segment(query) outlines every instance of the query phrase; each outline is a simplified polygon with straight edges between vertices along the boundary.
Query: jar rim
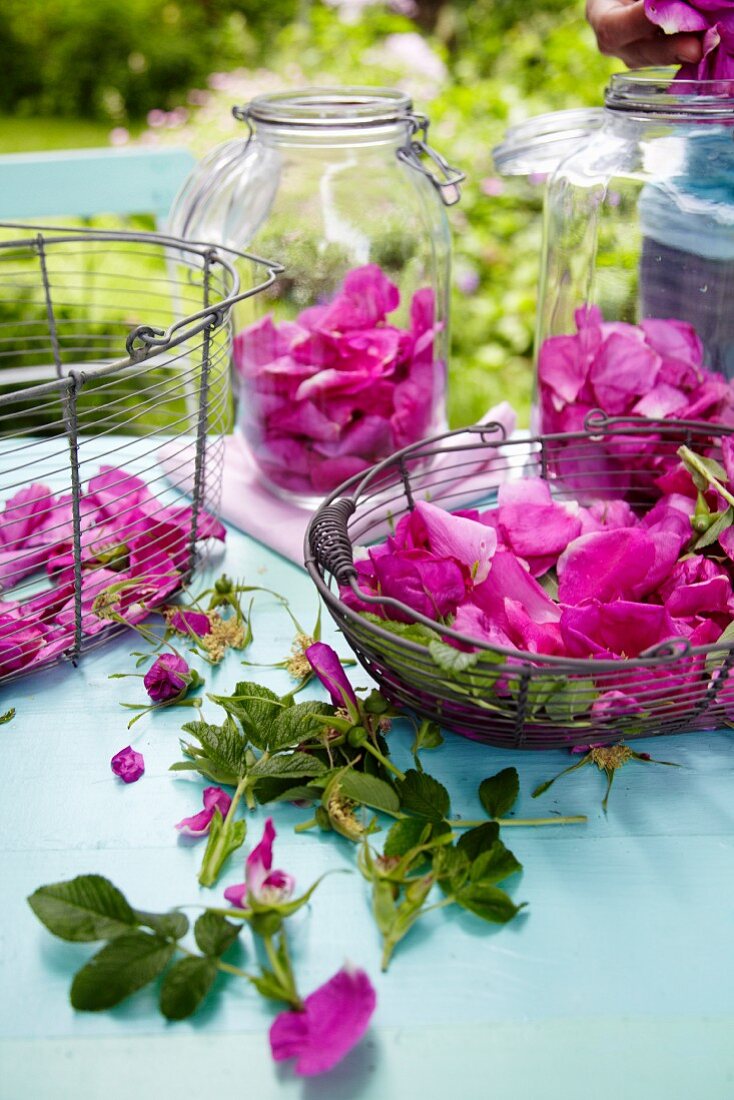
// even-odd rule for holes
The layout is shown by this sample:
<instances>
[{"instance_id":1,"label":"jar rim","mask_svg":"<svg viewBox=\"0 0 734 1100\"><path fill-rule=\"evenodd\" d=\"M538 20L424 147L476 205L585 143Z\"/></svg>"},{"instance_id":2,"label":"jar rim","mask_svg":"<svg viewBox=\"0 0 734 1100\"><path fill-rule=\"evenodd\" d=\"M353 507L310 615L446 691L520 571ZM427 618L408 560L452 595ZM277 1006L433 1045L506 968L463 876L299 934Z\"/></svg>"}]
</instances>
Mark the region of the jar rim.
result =
<instances>
[{"instance_id":1,"label":"jar rim","mask_svg":"<svg viewBox=\"0 0 734 1100\"><path fill-rule=\"evenodd\" d=\"M503 175L527 175L552 171L561 159L573 151L596 130L602 125L603 110L598 108L575 108L541 114L522 121L508 128L502 141L492 149L492 153L496 169Z\"/></svg>"},{"instance_id":2,"label":"jar rim","mask_svg":"<svg viewBox=\"0 0 734 1100\"><path fill-rule=\"evenodd\" d=\"M348 126L372 126L408 120L414 107L410 96L400 90L384 87L354 86L315 87L290 91L263 94L254 98L238 115L257 123L318 128L332 128Z\"/></svg>"},{"instance_id":3,"label":"jar rim","mask_svg":"<svg viewBox=\"0 0 734 1100\"><path fill-rule=\"evenodd\" d=\"M694 119L698 117L734 118L734 80L703 80L677 79L673 68L651 68L612 75L605 91L605 107L617 111Z\"/></svg>"}]
</instances>

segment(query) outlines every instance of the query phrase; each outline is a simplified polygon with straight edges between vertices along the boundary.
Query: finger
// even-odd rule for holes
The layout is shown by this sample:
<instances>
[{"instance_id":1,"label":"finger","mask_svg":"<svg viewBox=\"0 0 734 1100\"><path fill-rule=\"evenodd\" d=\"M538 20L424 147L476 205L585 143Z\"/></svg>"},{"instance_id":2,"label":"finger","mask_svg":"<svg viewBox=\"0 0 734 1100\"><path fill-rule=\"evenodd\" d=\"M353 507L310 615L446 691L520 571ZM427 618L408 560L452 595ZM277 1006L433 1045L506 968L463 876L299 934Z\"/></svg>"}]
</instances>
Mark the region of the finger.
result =
<instances>
[{"instance_id":1,"label":"finger","mask_svg":"<svg viewBox=\"0 0 734 1100\"><path fill-rule=\"evenodd\" d=\"M674 36L644 38L628 46L617 55L629 67L633 69L651 66L665 66L684 63L695 63L701 59L701 43L692 35L676 35Z\"/></svg>"},{"instance_id":2,"label":"finger","mask_svg":"<svg viewBox=\"0 0 734 1100\"><path fill-rule=\"evenodd\" d=\"M644 0L634 0L626 3L621 0L593 0L587 6L587 16L596 34L601 52L614 54L639 40L655 33L656 29L644 13Z\"/></svg>"}]
</instances>

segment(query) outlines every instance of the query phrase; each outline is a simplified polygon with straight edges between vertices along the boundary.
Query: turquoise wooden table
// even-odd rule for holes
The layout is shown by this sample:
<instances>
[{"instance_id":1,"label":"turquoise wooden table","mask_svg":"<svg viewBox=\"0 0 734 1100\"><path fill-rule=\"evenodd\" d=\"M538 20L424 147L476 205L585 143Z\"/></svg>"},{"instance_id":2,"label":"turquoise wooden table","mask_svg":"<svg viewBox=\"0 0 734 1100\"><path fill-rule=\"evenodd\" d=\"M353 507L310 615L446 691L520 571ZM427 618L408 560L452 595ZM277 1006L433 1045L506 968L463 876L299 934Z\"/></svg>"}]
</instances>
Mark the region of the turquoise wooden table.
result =
<instances>
[{"instance_id":1,"label":"turquoise wooden table","mask_svg":"<svg viewBox=\"0 0 734 1100\"><path fill-rule=\"evenodd\" d=\"M366 885L357 874L329 876L294 923L291 936L300 986L309 992L349 960L367 969L378 991L378 1008L366 1039L330 1075L305 1081L270 1060L266 1036L271 1014L248 990L225 978L212 1004L187 1023L165 1024L146 990L109 1014L76 1014L68 1004L68 983L90 950L53 939L34 918L24 899L38 886L90 871L108 875L141 908L153 909L218 897L224 886L242 879L241 857L233 856L216 891L201 891L195 883L201 847L179 838L172 825L199 807L202 781L171 775L183 711L167 710L144 718L132 731L132 744L145 755L146 774L127 788L109 772L110 756L130 741L120 702L134 700L141 690L138 680L108 680L108 673L129 670L132 635L88 655L77 669L59 668L23 680L3 690L0 709L15 705L18 717L0 730L1 773L0 1096L3 1100L159 1100L225 1096L381 1100L520 1098L618 1100L730 1100L734 1095L734 750L731 732L656 740L640 746L681 765L680 769L630 764L618 774L606 819L600 809L604 778L591 766L560 782L539 801L528 797L534 786L569 763L566 753L504 753L454 737L426 759L426 766L450 787L455 814L474 817L476 781L512 763L521 772L520 816L558 811L589 814L588 825L514 830L506 839L525 867L510 891L529 908L506 928L489 927L468 914L435 912L402 943L386 976L379 973L379 942L368 912ZM223 565L229 573L286 593L303 622L313 622L317 602L305 574L239 533L230 531ZM306 811L277 806L277 864L294 872L303 887L326 869L353 867L354 849L342 838L292 832ZM293 633L286 615L264 597L255 608L253 660L270 661L287 655ZM234 657L208 677L207 689L227 691L243 671ZM408 764L409 731L398 727L391 736L395 762ZM262 669L262 681L284 691L285 672ZM249 839L257 838L266 813L258 810L250 824Z\"/></svg>"}]
</instances>

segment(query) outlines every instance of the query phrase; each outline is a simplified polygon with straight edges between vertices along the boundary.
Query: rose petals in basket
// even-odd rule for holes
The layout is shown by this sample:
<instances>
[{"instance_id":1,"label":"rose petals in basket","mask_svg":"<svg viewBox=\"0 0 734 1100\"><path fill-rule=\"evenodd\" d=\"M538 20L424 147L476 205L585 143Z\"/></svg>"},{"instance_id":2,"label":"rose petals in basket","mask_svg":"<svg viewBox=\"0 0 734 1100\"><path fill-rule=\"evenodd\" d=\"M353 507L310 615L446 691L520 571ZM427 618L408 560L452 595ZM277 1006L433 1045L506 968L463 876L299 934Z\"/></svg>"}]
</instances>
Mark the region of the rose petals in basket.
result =
<instances>
[{"instance_id":1,"label":"rose petals in basket","mask_svg":"<svg viewBox=\"0 0 734 1100\"><path fill-rule=\"evenodd\" d=\"M668 492L649 483L644 499L637 487L632 500L610 499L573 501L566 480L537 478L555 449L570 446L605 491L604 467L598 456L612 434L622 451L636 436L616 424L581 439L551 437L486 447L510 481L497 492L493 509L463 509L427 526L424 506L409 492L398 499L406 475L397 462L384 464L356 488L349 510L340 502L325 506L310 527L311 575L358 656L393 698L461 732L496 744L535 747L579 744L688 728L714 728L728 718L730 669L734 666L734 564L727 551L734 527L733 447L726 447L704 426L686 426L687 446L679 446L679 431L673 425L652 423L643 430L661 433L661 455L676 471ZM356 577L349 578L342 522L350 539L380 530L378 501L389 492L399 518L388 538L355 555ZM466 527L490 528L497 535L495 547L480 543ZM328 569L340 582L339 599L324 580ZM420 565L421 585L409 583L405 570ZM733 429L719 428L726 439Z\"/></svg>"},{"instance_id":2,"label":"rose petals in basket","mask_svg":"<svg viewBox=\"0 0 734 1100\"><path fill-rule=\"evenodd\" d=\"M110 628L111 620L101 603L109 593L108 608L129 622L137 622L180 587L191 561L193 512L191 505L163 505L143 479L117 467L102 466L80 497L80 512L83 518L80 541L81 583L79 609L77 605L72 509L69 497L55 497L48 486L34 483L8 499L0 515L0 549L0 568L0 584L7 597L0 618L0 677L51 660L74 647L78 615L83 636L92 637ZM218 520L202 510L197 518L193 545L207 538L223 539L226 532ZM44 569L53 586L30 595L23 582Z\"/></svg>"}]
</instances>

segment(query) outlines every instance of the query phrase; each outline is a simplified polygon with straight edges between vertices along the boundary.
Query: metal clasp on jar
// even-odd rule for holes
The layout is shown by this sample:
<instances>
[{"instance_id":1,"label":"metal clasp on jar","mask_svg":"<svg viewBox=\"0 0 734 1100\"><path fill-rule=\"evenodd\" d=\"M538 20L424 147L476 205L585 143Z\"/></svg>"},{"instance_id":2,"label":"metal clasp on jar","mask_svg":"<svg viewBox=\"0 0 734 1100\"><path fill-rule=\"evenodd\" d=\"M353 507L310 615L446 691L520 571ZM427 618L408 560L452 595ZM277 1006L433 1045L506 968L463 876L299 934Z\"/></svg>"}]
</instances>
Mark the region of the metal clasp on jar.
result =
<instances>
[{"instance_id":1,"label":"metal clasp on jar","mask_svg":"<svg viewBox=\"0 0 734 1100\"><path fill-rule=\"evenodd\" d=\"M466 179L466 174L448 163L444 157L428 144L429 119L424 115L410 114L409 119L411 129L408 143L397 150L397 157L404 163L428 178L438 191L444 205L449 206L456 204L461 198L460 184ZM438 174L428 168L421 159L425 156L429 158L438 171Z\"/></svg>"}]
</instances>

